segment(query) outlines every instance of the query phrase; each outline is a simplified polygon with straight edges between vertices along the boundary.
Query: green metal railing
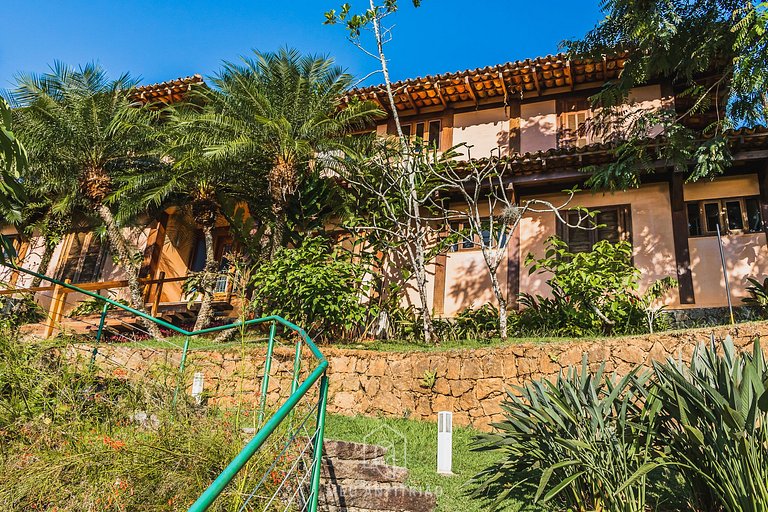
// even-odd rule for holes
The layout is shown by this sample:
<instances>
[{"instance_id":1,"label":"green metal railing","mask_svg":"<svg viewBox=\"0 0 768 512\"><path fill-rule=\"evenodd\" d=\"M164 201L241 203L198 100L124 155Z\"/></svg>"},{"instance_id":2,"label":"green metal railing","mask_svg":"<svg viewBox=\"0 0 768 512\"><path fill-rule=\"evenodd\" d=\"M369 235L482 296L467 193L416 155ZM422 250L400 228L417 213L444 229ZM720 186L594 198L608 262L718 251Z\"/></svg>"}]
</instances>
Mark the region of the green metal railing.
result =
<instances>
[{"instance_id":1,"label":"green metal railing","mask_svg":"<svg viewBox=\"0 0 768 512\"><path fill-rule=\"evenodd\" d=\"M315 430L309 437L308 446L311 450L311 462L308 466L309 493L303 500L302 511L316 512L318 507L328 384L326 373L328 362L313 341L302 328L278 316L271 316L193 331L189 331L109 298L76 286L18 266L12 263L0 261L0 264L20 272L66 288L103 302L96 340L100 341L103 335L106 316L110 308L117 308L183 336L184 340L178 374L184 375L191 337L263 324L269 324L269 334L260 394L258 416L259 428L252 439L189 508L187 512L202 512L208 509L265 443L287 417L292 416L301 401L316 384L318 385L318 400L313 408L317 413ZM278 324L297 334L290 394L286 401L264 422L272 363ZM306 345L318 364L304 380L300 381L302 350ZM95 347L90 364L95 363L97 352ZM245 511L245 504L239 509ZM289 442L295 439L295 433Z\"/></svg>"}]
</instances>

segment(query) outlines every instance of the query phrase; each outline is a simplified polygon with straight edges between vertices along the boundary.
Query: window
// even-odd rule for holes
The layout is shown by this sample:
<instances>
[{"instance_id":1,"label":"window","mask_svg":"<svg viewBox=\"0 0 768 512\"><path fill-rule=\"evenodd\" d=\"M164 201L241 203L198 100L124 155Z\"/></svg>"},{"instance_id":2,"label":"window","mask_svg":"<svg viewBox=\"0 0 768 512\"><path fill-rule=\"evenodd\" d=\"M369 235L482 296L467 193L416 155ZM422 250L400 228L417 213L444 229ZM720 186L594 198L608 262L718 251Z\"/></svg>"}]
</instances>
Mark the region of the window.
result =
<instances>
[{"instance_id":1,"label":"window","mask_svg":"<svg viewBox=\"0 0 768 512\"><path fill-rule=\"evenodd\" d=\"M591 251L594 245L600 241L608 241L614 243L621 241L631 241L631 211L629 205L602 207L590 225L595 229L589 229L589 226L579 227L570 227L561 222L558 223L558 235L568 246L570 252L577 253ZM574 226L578 223L580 212L570 211L565 213L567 223Z\"/></svg>"},{"instance_id":2,"label":"window","mask_svg":"<svg viewBox=\"0 0 768 512\"><path fill-rule=\"evenodd\" d=\"M459 237L455 243L451 245L450 252L456 252L470 250L480 250L483 246L493 248L497 248L506 246L507 238L507 230L505 225L494 222L496 235L492 244L492 235L490 229L483 229L482 234L482 245L480 236L477 234L470 234L470 229L469 224L461 222L451 222L451 234L461 233Z\"/></svg>"},{"instance_id":3,"label":"window","mask_svg":"<svg viewBox=\"0 0 768 512\"><path fill-rule=\"evenodd\" d=\"M441 150L441 120L431 120L430 121L418 122L411 124L403 124L401 127L405 137L413 141L426 141L429 147L434 149Z\"/></svg>"},{"instance_id":4,"label":"window","mask_svg":"<svg viewBox=\"0 0 768 512\"><path fill-rule=\"evenodd\" d=\"M560 148L583 147L595 143L600 142L599 138L589 131L589 121L592 116L592 112L588 98L565 98L558 101L559 122L558 131L558 144Z\"/></svg>"},{"instance_id":5,"label":"window","mask_svg":"<svg viewBox=\"0 0 768 512\"><path fill-rule=\"evenodd\" d=\"M687 203L688 228L689 236L710 236L716 234L718 226L722 233L741 233L758 232L763 229L763 224L759 199L755 197L748 197L744 198L734 198L707 200Z\"/></svg>"},{"instance_id":6,"label":"window","mask_svg":"<svg viewBox=\"0 0 768 512\"><path fill-rule=\"evenodd\" d=\"M58 275L59 279L70 279L74 283L96 282L100 277L103 264L106 258L106 249L101 242L100 238L92 232L80 231L69 235L66 248L66 256L59 269Z\"/></svg>"}]
</instances>

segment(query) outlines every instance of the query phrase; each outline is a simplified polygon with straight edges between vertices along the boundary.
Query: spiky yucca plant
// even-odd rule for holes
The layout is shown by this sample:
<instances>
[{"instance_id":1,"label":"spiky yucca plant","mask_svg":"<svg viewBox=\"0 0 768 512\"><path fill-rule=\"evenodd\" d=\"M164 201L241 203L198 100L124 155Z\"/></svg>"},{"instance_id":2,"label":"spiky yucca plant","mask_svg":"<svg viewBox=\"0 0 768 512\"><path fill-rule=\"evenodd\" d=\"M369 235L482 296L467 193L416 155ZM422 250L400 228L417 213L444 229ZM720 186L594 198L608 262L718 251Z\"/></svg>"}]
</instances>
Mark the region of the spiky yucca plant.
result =
<instances>
[{"instance_id":1,"label":"spiky yucca plant","mask_svg":"<svg viewBox=\"0 0 768 512\"><path fill-rule=\"evenodd\" d=\"M535 489L535 502L558 502L569 510L588 511L642 512L647 507L646 482L648 473L663 464L661 456L653 447L659 403L648 390L649 372L642 373L635 369L623 378L604 374L604 364L595 374L590 371L585 358L581 368L572 368L552 382L545 380L535 381L518 390L520 397L511 392L503 403L504 421L495 424L497 432L478 436L476 450L499 450L502 454L501 460L474 478L474 496L487 498L494 508L501 506L508 497L518 490Z\"/></svg>"},{"instance_id":2,"label":"spiky yucca plant","mask_svg":"<svg viewBox=\"0 0 768 512\"><path fill-rule=\"evenodd\" d=\"M755 512L768 510L768 367L758 339L754 344L752 352L738 354L730 337L725 338L719 354L714 337L708 345L701 345L695 350L691 365L672 362L654 364L658 383L658 394L663 403L663 410L660 431L664 443L668 445L671 459L678 465L690 489L694 506L703 511Z\"/></svg>"}]
</instances>

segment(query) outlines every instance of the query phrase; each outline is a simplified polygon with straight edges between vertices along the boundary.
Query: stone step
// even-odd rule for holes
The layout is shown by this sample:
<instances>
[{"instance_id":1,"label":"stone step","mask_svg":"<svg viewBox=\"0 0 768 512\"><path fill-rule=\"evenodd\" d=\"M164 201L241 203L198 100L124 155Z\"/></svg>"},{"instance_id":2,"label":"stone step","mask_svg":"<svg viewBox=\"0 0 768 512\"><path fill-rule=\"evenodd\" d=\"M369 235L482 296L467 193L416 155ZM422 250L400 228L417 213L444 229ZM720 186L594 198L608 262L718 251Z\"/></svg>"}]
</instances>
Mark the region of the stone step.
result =
<instances>
[{"instance_id":1,"label":"stone step","mask_svg":"<svg viewBox=\"0 0 768 512\"><path fill-rule=\"evenodd\" d=\"M390 512L432 512L436 506L436 498L434 494L411 489L403 485L393 486L378 486L374 485L354 486L324 484L321 489L320 502L323 511L332 512L359 512L363 511Z\"/></svg>"},{"instance_id":2,"label":"stone step","mask_svg":"<svg viewBox=\"0 0 768 512\"><path fill-rule=\"evenodd\" d=\"M347 460L324 457L322 468L321 477L334 484L341 484L350 481L362 481L373 482L381 484L404 483L408 476L408 469L389 465L383 463L383 459L353 460Z\"/></svg>"},{"instance_id":3,"label":"stone step","mask_svg":"<svg viewBox=\"0 0 768 512\"><path fill-rule=\"evenodd\" d=\"M381 459L386 455L387 451L386 447L338 440L325 440L323 444L323 456L336 460L368 460Z\"/></svg>"}]
</instances>

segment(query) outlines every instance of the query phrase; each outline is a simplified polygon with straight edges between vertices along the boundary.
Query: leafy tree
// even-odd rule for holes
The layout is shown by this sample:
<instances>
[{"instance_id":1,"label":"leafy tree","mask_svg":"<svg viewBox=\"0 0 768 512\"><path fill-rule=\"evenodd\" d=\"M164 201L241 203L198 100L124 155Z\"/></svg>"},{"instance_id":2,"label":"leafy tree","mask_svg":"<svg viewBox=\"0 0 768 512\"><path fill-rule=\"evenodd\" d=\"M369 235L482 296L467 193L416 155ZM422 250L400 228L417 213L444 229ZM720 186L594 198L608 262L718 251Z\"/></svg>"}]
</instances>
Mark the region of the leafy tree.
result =
<instances>
[{"instance_id":1,"label":"leafy tree","mask_svg":"<svg viewBox=\"0 0 768 512\"><path fill-rule=\"evenodd\" d=\"M12 130L12 117L10 107L4 98L0 97L0 209L7 215L18 211L25 198L24 192L19 180L27 165L27 158L26 151L23 145L17 138ZM4 238L0 236L0 262L4 261L5 257L13 255L13 249Z\"/></svg>"},{"instance_id":2,"label":"leafy tree","mask_svg":"<svg viewBox=\"0 0 768 512\"><path fill-rule=\"evenodd\" d=\"M353 80L328 58L309 55L303 57L297 50L283 49L275 53L257 53L252 57L243 57L240 63L225 63L222 71L211 80L213 88L205 93L206 108L193 123L206 138L203 154L210 159L238 163L246 168L266 174L273 218L272 253L284 243L287 211L303 179L312 174L322 162L318 155L345 149L345 135L369 124L380 112L374 103L358 102L339 109L341 97Z\"/></svg>"},{"instance_id":3,"label":"leafy tree","mask_svg":"<svg viewBox=\"0 0 768 512\"><path fill-rule=\"evenodd\" d=\"M607 165L589 168L593 173L590 184L599 188L622 188L638 186L641 173L652 171L655 160L661 160L677 171L687 173L690 180L714 177L728 168L731 159L725 130L740 124L766 124L768 100L768 3L742 0L606 0L601 3L606 17L581 40L566 41L565 45L571 54L597 56L622 50L629 52L626 64L619 78L607 84L591 101L603 109L589 129L607 136L619 135L614 153L617 161ZM622 105L626 103L631 88L661 77L673 82L682 93L676 97L691 106L682 112L670 109L628 112ZM702 130L690 122L692 117L709 111L717 114ZM664 137L663 144L658 144L648 135L652 128L659 129Z\"/></svg>"},{"instance_id":4,"label":"leafy tree","mask_svg":"<svg viewBox=\"0 0 768 512\"><path fill-rule=\"evenodd\" d=\"M131 103L128 95L137 83L127 73L111 80L99 65L90 64L74 69L57 62L49 72L42 75L20 75L13 97L20 107L19 114L20 131L27 141L33 166L32 172L38 174L64 202L75 203L80 196L104 225L109 244L128 280L131 304L135 308L144 310L139 274L142 253L133 247L123 232L111 206L116 180L120 175L138 167L150 171L156 168L153 156L156 146L155 130L151 127L156 115ZM154 324L148 324L154 335L160 335Z\"/></svg>"}]
</instances>

